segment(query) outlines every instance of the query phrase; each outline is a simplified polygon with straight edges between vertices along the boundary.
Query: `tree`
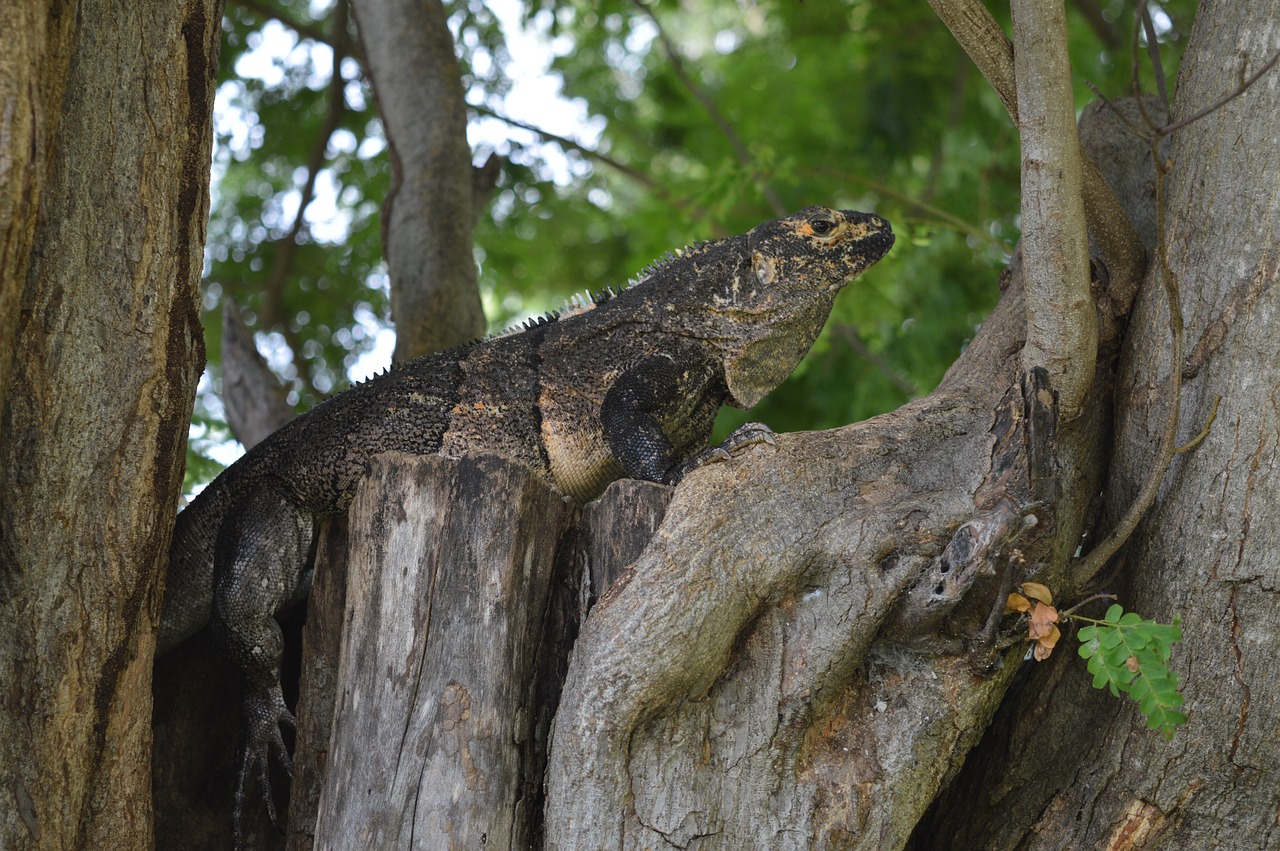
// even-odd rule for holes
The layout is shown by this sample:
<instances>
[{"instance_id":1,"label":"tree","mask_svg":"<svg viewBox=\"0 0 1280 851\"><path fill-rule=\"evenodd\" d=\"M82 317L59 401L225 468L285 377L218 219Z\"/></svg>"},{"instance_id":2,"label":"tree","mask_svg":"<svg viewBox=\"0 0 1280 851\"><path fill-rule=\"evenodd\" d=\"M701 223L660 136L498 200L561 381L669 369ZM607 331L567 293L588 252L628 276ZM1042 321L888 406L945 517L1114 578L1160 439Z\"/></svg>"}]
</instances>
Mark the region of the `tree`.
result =
<instances>
[{"instance_id":1,"label":"tree","mask_svg":"<svg viewBox=\"0 0 1280 851\"><path fill-rule=\"evenodd\" d=\"M149 843L151 673L160 576L164 567L195 386L203 362L198 289L207 212L211 122L221 3L6 4L0 14L6 54L0 79L4 148L0 156L0 217L5 233L0 273L0 403L0 681L0 844L7 848L147 847Z\"/></svg>"}]
</instances>

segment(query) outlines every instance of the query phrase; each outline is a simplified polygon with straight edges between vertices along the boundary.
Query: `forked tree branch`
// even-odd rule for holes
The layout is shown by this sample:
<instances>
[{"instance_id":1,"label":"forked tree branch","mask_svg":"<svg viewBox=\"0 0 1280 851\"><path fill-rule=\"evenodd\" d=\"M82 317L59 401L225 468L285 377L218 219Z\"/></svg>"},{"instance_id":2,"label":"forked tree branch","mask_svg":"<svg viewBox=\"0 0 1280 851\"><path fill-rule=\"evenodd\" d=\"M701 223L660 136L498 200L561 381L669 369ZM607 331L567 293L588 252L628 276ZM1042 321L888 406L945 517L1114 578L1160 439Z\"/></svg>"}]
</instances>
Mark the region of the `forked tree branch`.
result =
<instances>
[{"instance_id":1,"label":"forked tree branch","mask_svg":"<svg viewBox=\"0 0 1280 851\"><path fill-rule=\"evenodd\" d=\"M1155 500L1160 485L1175 456L1193 448L1202 441L1216 416L1217 403L1198 435L1182 446L1175 445L1180 416L1181 390L1185 367L1183 353L1183 321L1178 277L1168 264L1166 218L1164 206L1164 181L1171 168L1160 153L1160 141L1164 136L1207 116L1241 95L1280 60L1278 52L1254 74L1246 77L1247 57L1238 71L1236 88L1184 119L1158 127L1146 113L1142 113L1147 125L1146 131L1125 119L1136 135L1147 142L1155 168L1157 276L1164 288L1168 305L1172 355L1165 393L1168 407L1155 460L1139 492L1118 522L1098 545L1076 563L1073 577L1082 586L1088 585L1130 537ZM1140 7L1132 41L1133 63L1137 68L1139 53L1138 27L1148 25L1145 0ZM1123 113L1103 96L1110 109L1123 118Z\"/></svg>"}]
</instances>

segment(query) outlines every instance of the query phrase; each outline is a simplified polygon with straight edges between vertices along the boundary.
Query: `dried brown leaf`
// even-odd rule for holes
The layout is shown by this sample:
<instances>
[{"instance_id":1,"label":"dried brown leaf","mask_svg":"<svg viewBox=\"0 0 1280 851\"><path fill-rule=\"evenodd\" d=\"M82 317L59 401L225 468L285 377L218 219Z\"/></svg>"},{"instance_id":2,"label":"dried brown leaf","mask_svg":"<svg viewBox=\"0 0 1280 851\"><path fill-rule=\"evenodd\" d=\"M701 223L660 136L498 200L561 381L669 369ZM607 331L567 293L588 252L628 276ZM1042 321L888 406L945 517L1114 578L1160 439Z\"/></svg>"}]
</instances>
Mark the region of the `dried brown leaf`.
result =
<instances>
[{"instance_id":1,"label":"dried brown leaf","mask_svg":"<svg viewBox=\"0 0 1280 851\"><path fill-rule=\"evenodd\" d=\"M1052 606L1052 594L1049 588L1042 584L1033 582L1027 582L1022 584L1021 589L1022 593L1027 597L1035 600L1048 606Z\"/></svg>"},{"instance_id":2,"label":"dried brown leaf","mask_svg":"<svg viewBox=\"0 0 1280 851\"><path fill-rule=\"evenodd\" d=\"M1052 606L1036 604L1031 610L1028 628L1028 637L1032 640L1039 640L1048 635L1057 628L1053 625L1059 621L1058 611Z\"/></svg>"},{"instance_id":3,"label":"dried brown leaf","mask_svg":"<svg viewBox=\"0 0 1280 851\"><path fill-rule=\"evenodd\" d=\"M1005 610L1005 614L1010 614L1016 612L1025 612L1030 610L1032 605L1031 601L1020 593L1014 592L1009 594L1006 604Z\"/></svg>"}]
</instances>

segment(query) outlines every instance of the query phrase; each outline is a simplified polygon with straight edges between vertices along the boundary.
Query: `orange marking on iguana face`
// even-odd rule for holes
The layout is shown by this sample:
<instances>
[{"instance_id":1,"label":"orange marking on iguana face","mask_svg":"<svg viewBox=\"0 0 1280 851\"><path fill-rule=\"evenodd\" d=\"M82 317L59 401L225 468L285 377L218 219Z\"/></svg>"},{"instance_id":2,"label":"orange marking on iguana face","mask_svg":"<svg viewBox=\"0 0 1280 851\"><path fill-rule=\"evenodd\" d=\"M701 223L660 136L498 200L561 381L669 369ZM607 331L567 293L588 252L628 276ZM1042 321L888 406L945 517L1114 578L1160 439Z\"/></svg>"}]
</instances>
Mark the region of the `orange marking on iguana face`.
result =
<instances>
[{"instance_id":1,"label":"orange marking on iguana face","mask_svg":"<svg viewBox=\"0 0 1280 851\"><path fill-rule=\"evenodd\" d=\"M839 226L847 235L855 239L861 239L870 236L873 232L872 228L866 223L852 224L845 222Z\"/></svg>"}]
</instances>

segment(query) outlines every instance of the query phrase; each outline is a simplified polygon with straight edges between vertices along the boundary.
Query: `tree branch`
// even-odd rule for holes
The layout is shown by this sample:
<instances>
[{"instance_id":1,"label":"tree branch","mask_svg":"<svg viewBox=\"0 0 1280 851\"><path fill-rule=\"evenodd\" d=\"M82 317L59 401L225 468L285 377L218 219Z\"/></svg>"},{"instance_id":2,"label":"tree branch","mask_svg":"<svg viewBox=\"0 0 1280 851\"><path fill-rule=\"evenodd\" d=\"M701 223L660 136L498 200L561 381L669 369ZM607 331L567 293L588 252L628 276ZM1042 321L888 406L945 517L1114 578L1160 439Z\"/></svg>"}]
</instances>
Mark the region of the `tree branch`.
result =
<instances>
[{"instance_id":1,"label":"tree branch","mask_svg":"<svg viewBox=\"0 0 1280 851\"><path fill-rule=\"evenodd\" d=\"M1013 2L1016 78L1022 148L1022 201L1023 259L1026 269L1027 341L1023 353L1024 368L1044 367L1058 392L1062 415L1067 421L1079 414L1093 379L1098 343L1098 325L1090 287L1088 233L1083 192L1083 157L1076 129L1067 45L1065 13L1061 5L1025 0Z\"/></svg>"},{"instance_id":2,"label":"tree branch","mask_svg":"<svg viewBox=\"0 0 1280 851\"><path fill-rule=\"evenodd\" d=\"M1103 100L1147 143L1156 172L1156 252L1158 263L1156 274L1163 285L1168 305L1173 357L1165 393L1168 403L1168 409L1155 460L1140 491L1116 525L1097 546L1077 562L1074 578L1085 587L1129 538L1154 501L1163 478L1176 455L1194 448L1203 439L1216 416L1218 402L1199 435L1182 447L1175 445L1180 416L1181 387L1187 367L1183 354L1183 321L1178 278L1168 264L1166 222L1163 200L1164 180L1170 170L1159 149L1160 138L1207 116L1242 94L1280 60L1279 51L1253 75L1246 77L1247 59L1237 71L1237 87L1186 118L1160 127L1143 111L1148 127L1147 134L1131 122L1109 101ZM1148 25L1145 0L1140 7L1133 38L1134 82L1137 86L1138 28Z\"/></svg>"},{"instance_id":3,"label":"tree branch","mask_svg":"<svg viewBox=\"0 0 1280 851\"><path fill-rule=\"evenodd\" d=\"M831 176L846 181L860 184L885 197L892 198L900 203L912 207L937 219L943 224L952 228L958 232L997 247L1007 254L1013 254L1013 247L982 228L926 201L912 196L883 183L852 173L830 168L812 168L805 171L810 174Z\"/></svg>"},{"instance_id":4,"label":"tree branch","mask_svg":"<svg viewBox=\"0 0 1280 851\"><path fill-rule=\"evenodd\" d=\"M1160 128L1157 132L1157 136L1165 136L1177 130L1187 126L1203 118L1241 95L1258 80L1275 66L1280 59L1280 51L1278 51L1256 72L1248 77L1244 77L1248 59L1247 55L1241 66L1238 74L1239 80L1236 88L1190 116L1168 125Z\"/></svg>"},{"instance_id":5,"label":"tree branch","mask_svg":"<svg viewBox=\"0 0 1280 851\"><path fill-rule=\"evenodd\" d=\"M468 107L483 115L494 118L511 126L534 133L548 141L554 142L564 148L578 152L589 159L601 162L647 189L657 192L663 191L659 183L651 176L610 156L567 137L559 135L503 114L487 106L467 103Z\"/></svg>"},{"instance_id":6,"label":"tree branch","mask_svg":"<svg viewBox=\"0 0 1280 851\"><path fill-rule=\"evenodd\" d=\"M1076 563L1073 572L1078 587L1086 587L1127 540L1154 501L1163 478L1178 450L1175 444L1180 413L1183 355L1183 324L1178 281L1167 261L1167 240L1163 185L1167 170L1160 156L1157 138L1149 141L1152 158L1156 165L1156 218L1157 240L1156 252L1158 265L1155 273L1163 285L1168 305L1170 330L1172 339L1172 358L1165 392L1168 410L1156 455L1156 460L1139 492L1118 523L1098 545Z\"/></svg>"},{"instance_id":7,"label":"tree branch","mask_svg":"<svg viewBox=\"0 0 1280 851\"><path fill-rule=\"evenodd\" d=\"M980 0L929 0L931 6L1001 99L1015 124L1019 121L1018 97L1015 81L1014 54L1013 44Z\"/></svg>"},{"instance_id":8,"label":"tree branch","mask_svg":"<svg viewBox=\"0 0 1280 851\"><path fill-rule=\"evenodd\" d=\"M553 142L566 149L575 151L587 158L608 166L639 185L652 192L665 203L688 213L696 219L712 223L714 233L718 236L726 235L723 229L716 224L714 215L706 208L679 198L652 176L597 150L570 139L508 116L482 105L468 104L469 108L510 125L536 134L547 141Z\"/></svg>"},{"instance_id":9,"label":"tree branch","mask_svg":"<svg viewBox=\"0 0 1280 851\"><path fill-rule=\"evenodd\" d=\"M1164 107L1166 115L1170 113L1171 103L1168 92L1157 37L1147 1L1142 0L1139 7L1138 16L1147 38L1147 50L1160 99ZM1132 65L1133 69L1133 97L1141 103L1141 94L1137 76L1138 63L1134 61ZM1136 50L1137 32L1135 27L1134 39Z\"/></svg>"},{"instance_id":10,"label":"tree branch","mask_svg":"<svg viewBox=\"0 0 1280 851\"><path fill-rule=\"evenodd\" d=\"M1125 314L1135 295L1145 266L1145 254L1137 235L1113 191L1088 157L1076 155L1083 164L1082 188L1089 236L1110 273L1111 285L1108 295L1113 304L1111 311L1117 315ZM930 5L973 61L1001 99L1014 122L1020 126L1018 91L1016 80L1013 44L980 0L930 0ZM1114 333L1104 325L1104 338ZM1031 62L1035 57L1024 57L1024 61Z\"/></svg>"},{"instance_id":11,"label":"tree branch","mask_svg":"<svg viewBox=\"0 0 1280 851\"><path fill-rule=\"evenodd\" d=\"M354 0L353 5L366 64L384 126L391 165L391 188L384 200L381 219L384 254L391 279L391 309L397 332L394 357L398 362L465 343L483 334L485 321L477 284L477 272L473 249L473 228L476 197L472 181L472 152L466 136L468 118L460 70L446 10L439 0Z\"/></svg>"},{"instance_id":12,"label":"tree branch","mask_svg":"<svg viewBox=\"0 0 1280 851\"><path fill-rule=\"evenodd\" d=\"M280 10L261 0L231 0L234 4L242 8L261 20L274 20L286 27L295 31L300 37L312 40L322 44L327 44L337 49L340 43L346 40L345 29L341 35L325 33L321 27L315 24L295 20L288 17Z\"/></svg>"}]
</instances>

